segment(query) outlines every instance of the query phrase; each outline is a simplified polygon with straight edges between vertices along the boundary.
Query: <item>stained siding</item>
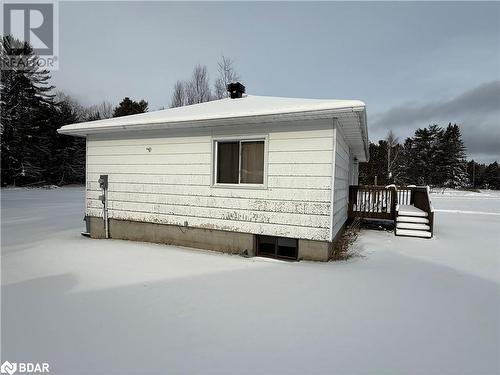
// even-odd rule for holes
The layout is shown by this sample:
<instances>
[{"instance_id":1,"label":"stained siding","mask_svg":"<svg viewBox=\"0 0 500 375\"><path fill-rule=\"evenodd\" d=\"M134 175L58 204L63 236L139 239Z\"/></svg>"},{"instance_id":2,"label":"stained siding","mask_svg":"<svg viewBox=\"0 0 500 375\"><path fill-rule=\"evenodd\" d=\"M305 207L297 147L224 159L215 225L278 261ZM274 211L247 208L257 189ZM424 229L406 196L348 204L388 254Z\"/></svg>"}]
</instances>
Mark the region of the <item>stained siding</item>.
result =
<instances>
[{"instance_id":1,"label":"stained siding","mask_svg":"<svg viewBox=\"0 0 500 375\"><path fill-rule=\"evenodd\" d=\"M87 148L87 215L102 216L102 206L98 198L100 191L97 181L100 174L109 174L109 217L114 218L179 225L183 225L187 220L188 226L329 241L331 220L330 212L331 197L333 141L333 129L330 121L310 121L302 124L282 123L270 125L254 125L243 132L237 128L231 127L165 134L143 135L138 138L109 139L104 136L89 138ZM246 136L264 135L268 138L267 153L267 188L212 187L212 142L219 137L234 136Z\"/></svg>"},{"instance_id":2,"label":"stained siding","mask_svg":"<svg viewBox=\"0 0 500 375\"><path fill-rule=\"evenodd\" d=\"M334 189L333 193L332 228L332 239L333 239L347 219L348 199L348 192L350 175L349 171L350 161L350 156L349 147L346 142L340 127L336 126L334 140L335 146Z\"/></svg>"}]
</instances>

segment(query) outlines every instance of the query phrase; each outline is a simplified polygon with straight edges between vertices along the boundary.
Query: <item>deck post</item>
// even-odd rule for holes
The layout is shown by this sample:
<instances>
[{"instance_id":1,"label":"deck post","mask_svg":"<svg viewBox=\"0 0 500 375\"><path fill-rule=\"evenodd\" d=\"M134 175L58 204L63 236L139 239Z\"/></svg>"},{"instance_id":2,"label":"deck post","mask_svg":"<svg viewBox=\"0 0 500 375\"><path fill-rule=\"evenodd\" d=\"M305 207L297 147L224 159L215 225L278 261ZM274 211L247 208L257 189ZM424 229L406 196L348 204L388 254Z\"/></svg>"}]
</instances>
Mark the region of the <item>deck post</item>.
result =
<instances>
[{"instance_id":1,"label":"deck post","mask_svg":"<svg viewBox=\"0 0 500 375\"><path fill-rule=\"evenodd\" d=\"M392 219L395 223L396 219L396 215L397 197L397 189L394 187L390 187L389 189L391 192L391 213Z\"/></svg>"},{"instance_id":2,"label":"deck post","mask_svg":"<svg viewBox=\"0 0 500 375\"><path fill-rule=\"evenodd\" d=\"M357 204L357 198L358 186L356 185L350 185L349 188L349 192L348 211L348 218L350 219L354 219L354 204Z\"/></svg>"}]
</instances>

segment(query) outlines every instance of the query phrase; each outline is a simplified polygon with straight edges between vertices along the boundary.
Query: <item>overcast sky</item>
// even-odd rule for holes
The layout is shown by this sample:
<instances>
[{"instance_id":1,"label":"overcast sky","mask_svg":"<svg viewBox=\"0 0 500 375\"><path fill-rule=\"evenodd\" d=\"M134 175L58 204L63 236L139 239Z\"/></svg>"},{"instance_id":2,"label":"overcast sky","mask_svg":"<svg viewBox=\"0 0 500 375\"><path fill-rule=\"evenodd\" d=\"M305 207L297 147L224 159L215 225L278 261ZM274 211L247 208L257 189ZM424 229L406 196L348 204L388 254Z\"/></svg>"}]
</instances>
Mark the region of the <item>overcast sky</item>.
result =
<instances>
[{"instance_id":1,"label":"overcast sky","mask_svg":"<svg viewBox=\"0 0 500 375\"><path fill-rule=\"evenodd\" d=\"M216 74L216 62L222 53L234 59L248 94L296 97L346 99L361 99L367 104L369 133L371 141L384 137L389 128L402 138L412 134L415 129L433 123L445 125L451 121L461 125L470 156L481 161L500 160L500 3L457 2L433 3L348 3L332 2L310 3L247 3L89 2L60 2L60 69L52 75L58 89L67 92L85 104L94 104L106 99L115 105L125 96L148 100L150 110L168 106L175 80L189 78L195 63L207 64L213 82Z\"/></svg>"}]
</instances>

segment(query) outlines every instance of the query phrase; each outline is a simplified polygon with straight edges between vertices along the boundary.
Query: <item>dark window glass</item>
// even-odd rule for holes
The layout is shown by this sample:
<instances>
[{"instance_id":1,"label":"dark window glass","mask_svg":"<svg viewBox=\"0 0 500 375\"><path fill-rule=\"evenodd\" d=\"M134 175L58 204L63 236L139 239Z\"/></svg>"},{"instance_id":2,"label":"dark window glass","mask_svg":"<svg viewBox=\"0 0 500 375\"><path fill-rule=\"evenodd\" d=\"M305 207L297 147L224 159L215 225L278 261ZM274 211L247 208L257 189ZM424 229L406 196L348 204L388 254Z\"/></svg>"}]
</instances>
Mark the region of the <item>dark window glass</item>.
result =
<instances>
[{"instance_id":1,"label":"dark window glass","mask_svg":"<svg viewBox=\"0 0 500 375\"><path fill-rule=\"evenodd\" d=\"M278 257L297 259L297 241L296 239L286 238L280 238L282 237L278 238L278 249L277 253Z\"/></svg>"},{"instance_id":2,"label":"dark window glass","mask_svg":"<svg viewBox=\"0 0 500 375\"><path fill-rule=\"evenodd\" d=\"M240 181L241 183L258 184L263 184L264 156L264 141L252 141L250 142L241 142L241 174Z\"/></svg>"},{"instance_id":3,"label":"dark window glass","mask_svg":"<svg viewBox=\"0 0 500 375\"><path fill-rule=\"evenodd\" d=\"M276 255L276 239L275 237L267 236L258 236L258 255L261 256L268 256L275 257Z\"/></svg>"},{"instance_id":4,"label":"dark window glass","mask_svg":"<svg viewBox=\"0 0 500 375\"><path fill-rule=\"evenodd\" d=\"M239 167L239 142L217 142L217 183L229 183L236 184L238 183Z\"/></svg>"},{"instance_id":5,"label":"dark window glass","mask_svg":"<svg viewBox=\"0 0 500 375\"><path fill-rule=\"evenodd\" d=\"M260 256L276 258L296 260L298 255L298 240L296 239L280 237L269 236L265 236L259 235L257 238L257 255Z\"/></svg>"}]
</instances>

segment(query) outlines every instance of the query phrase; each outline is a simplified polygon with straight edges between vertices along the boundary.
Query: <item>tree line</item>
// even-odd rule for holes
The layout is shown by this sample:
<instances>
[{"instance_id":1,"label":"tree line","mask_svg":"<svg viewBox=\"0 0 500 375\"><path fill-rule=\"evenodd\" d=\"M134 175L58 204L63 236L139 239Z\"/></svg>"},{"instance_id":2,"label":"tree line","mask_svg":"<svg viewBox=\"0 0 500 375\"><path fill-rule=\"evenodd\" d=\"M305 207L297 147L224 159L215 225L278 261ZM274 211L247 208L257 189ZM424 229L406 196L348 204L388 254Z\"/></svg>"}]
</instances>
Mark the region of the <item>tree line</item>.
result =
<instances>
[{"instance_id":1,"label":"tree line","mask_svg":"<svg viewBox=\"0 0 500 375\"><path fill-rule=\"evenodd\" d=\"M38 58L28 43L19 41L7 35L1 38L1 60L14 57L27 62L23 68L2 71L0 79L1 186L14 185L18 186L52 184L60 185L76 183L80 184L85 182L85 139L59 135L56 129L68 124L97 120L148 112L148 102L143 99L136 101L126 96L116 107L106 101L90 106L84 106L68 95L59 91L51 84L49 71L39 68ZM206 66L198 65L194 68L191 79L177 82L174 88L170 106L175 107L218 99L226 97L226 84L241 77L234 70L234 62L223 55L218 64L218 74L212 90Z\"/></svg>"},{"instance_id":2,"label":"tree line","mask_svg":"<svg viewBox=\"0 0 500 375\"><path fill-rule=\"evenodd\" d=\"M490 189L500 190L500 167L497 161L489 164L481 163L472 160L467 163L467 173L469 181L469 186L473 188L477 188Z\"/></svg>"},{"instance_id":3,"label":"tree line","mask_svg":"<svg viewBox=\"0 0 500 375\"><path fill-rule=\"evenodd\" d=\"M369 185L375 184L380 185L394 184L399 185L428 185L432 187L446 187L458 189L475 188L500 189L500 171L497 161L488 165L478 163L474 161L466 162L466 148L458 125L449 123L445 128L436 124L430 125L426 128L418 128L412 137L408 137L404 142L400 143L398 138L390 130L386 138L375 143L370 143L369 148L370 160L366 163L360 163L359 170L359 183Z\"/></svg>"},{"instance_id":4,"label":"tree line","mask_svg":"<svg viewBox=\"0 0 500 375\"><path fill-rule=\"evenodd\" d=\"M126 96L116 107L106 101L90 106L83 106L66 94L56 91L50 80L49 72L38 67L37 57L28 43L18 41L6 35L1 40L1 58L16 56L29 64L22 69L2 71L0 85L1 179L2 186L8 185L65 184L85 182L85 139L58 135L57 129L66 124L96 120L148 112L148 102L143 99L136 101ZM383 185L393 183L400 185L416 184L457 188L485 188L500 189L498 163L482 164L472 161L466 162L466 151L458 125L450 123L446 128L435 125L416 130L414 135L401 143L391 131L384 140L369 145L370 161L360 164L360 183ZM219 99L227 97L226 87L228 83L240 80L232 60L223 55L217 65L217 76L212 86L206 65L196 65L190 78L186 80L179 80L175 83L169 107L176 107Z\"/></svg>"}]
</instances>

